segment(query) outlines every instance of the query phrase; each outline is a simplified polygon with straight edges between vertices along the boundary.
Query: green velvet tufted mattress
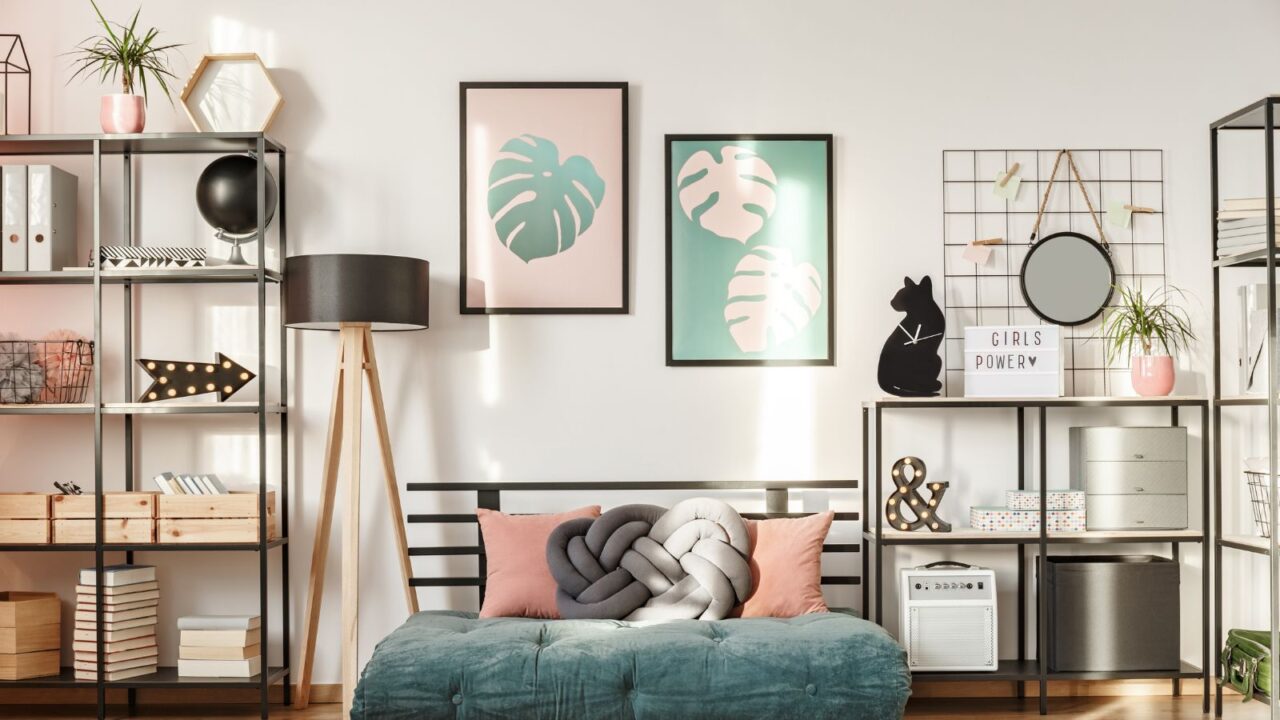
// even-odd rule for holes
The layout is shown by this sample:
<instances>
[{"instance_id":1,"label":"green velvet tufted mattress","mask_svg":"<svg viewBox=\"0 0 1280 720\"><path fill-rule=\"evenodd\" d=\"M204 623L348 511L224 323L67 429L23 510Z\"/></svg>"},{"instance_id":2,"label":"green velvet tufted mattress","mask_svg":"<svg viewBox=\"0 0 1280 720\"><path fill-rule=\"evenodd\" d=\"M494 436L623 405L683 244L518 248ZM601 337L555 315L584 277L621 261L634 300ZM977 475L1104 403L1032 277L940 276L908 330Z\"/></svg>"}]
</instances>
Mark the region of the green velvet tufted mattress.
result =
<instances>
[{"instance_id":1,"label":"green velvet tufted mattress","mask_svg":"<svg viewBox=\"0 0 1280 720\"><path fill-rule=\"evenodd\" d=\"M904 650L879 626L844 612L812 614L790 619L686 620L642 623L602 620L477 619L473 613L422 611L378 644L355 692L351 720L427 720L435 718L482 718L572 720L740 718L899 720L911 690Z\"/></svg>"}]
</instances>

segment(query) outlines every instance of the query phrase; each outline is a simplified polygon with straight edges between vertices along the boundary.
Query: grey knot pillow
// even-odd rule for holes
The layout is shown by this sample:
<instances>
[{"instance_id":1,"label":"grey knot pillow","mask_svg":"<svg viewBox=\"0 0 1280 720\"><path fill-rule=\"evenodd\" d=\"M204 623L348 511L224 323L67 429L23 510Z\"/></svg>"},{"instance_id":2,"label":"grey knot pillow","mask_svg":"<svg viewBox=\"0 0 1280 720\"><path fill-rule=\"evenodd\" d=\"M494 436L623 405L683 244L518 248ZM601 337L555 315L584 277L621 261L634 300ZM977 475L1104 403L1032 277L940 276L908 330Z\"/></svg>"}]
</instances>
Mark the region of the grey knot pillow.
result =
<instances>
[{"instance_id":1,"label":"grey knot pillow","mask_svg":"<svg viewBox=\"0 0 1280 720\"><path fill-rule=\"evenodd\" d=\"M746 526L740 515L725 502L708 498L696 498L680 502L669 510L653 505L624 505L596 517L568 520L555 528L548 539L547 562L558 587L556 601L560 616L567 619L696 619L721 620L750 593L752 582L748 560L749 544Z\"/></svg>"}]
</instances>

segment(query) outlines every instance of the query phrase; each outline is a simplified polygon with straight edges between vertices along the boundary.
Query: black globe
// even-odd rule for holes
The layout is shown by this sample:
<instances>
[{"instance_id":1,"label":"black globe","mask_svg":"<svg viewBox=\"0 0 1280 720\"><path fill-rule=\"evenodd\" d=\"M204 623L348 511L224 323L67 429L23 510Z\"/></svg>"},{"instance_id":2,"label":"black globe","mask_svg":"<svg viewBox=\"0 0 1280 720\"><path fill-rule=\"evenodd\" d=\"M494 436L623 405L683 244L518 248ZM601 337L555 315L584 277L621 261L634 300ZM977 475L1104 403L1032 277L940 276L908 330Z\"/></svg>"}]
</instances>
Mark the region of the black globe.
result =
<instances>
[{"instance_id":1,"label":"black globe","mask_svg":"<svg viewBox=\"0 0 1280 720\"><path fill-rule=\"evenodd\" d=\"M214 160L202 172L196 185L196 202L202 217L213 227L230 236L246 236L255 234L257 227L256 190L257 159L247 155L227 155ZM269 169L266 173L265 191L266 201L266 225L271 223L277 204L277 185Z\"/></svg>"}]
</instances>

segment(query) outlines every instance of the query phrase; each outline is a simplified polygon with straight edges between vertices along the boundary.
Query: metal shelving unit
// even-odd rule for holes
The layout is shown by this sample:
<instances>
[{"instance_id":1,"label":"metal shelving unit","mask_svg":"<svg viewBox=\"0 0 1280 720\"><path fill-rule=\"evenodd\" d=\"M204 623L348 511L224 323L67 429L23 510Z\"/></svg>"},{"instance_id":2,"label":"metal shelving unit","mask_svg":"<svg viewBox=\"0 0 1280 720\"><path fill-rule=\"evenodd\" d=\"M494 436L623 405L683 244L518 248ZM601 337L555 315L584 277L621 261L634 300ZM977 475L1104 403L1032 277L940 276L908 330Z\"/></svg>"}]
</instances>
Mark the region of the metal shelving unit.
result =
<instances>
[{"instance_id":1,"label":"metal shelving unit","mask_svg":"<svg viewBox=\"0 0 1280 720\"><path fill-rule=\"evenodd\" d=\"M1202 431L1208 434L1210 407L1207 397L1159 397L968 398L939 397L931 398L888 398L862 403L862 462L867 482L863 484L863 615L881 625L883 618L884 550L900 546L1012 546L1017 551L1017 630L1018 658L1000 660L995 672L922 672L914 675L924 681L1017 681L1019 697L1025 697L1025 682L1038 682L1040 715L1048 714L1048 680L1171 679L1174 695L1181 694L1181 680L1203 679L1203 709L1209 712L1210 678L1204 671L1210 663L1209 624L1209 580L1202 572L1201 593L1202 598L1201 619L1202 663L1200 667L1183 662L1178 670L1130 672L1051 672L1047 665L1047 606L1038 602L1036 658L1027 658L1027 603L1031 586L1026 577L1028 545L1037 548L1038 557L1044 558L1053 545L1169 543L1173 560L1178 561L1181 543L1201 543L1203 569L1209 567L1208 529L1210 516L1208 490L1202 490L1202 524L1200 530L1102 531L1048 533L1046 520L1047 460L1047 413L1049 409L1146 407L1169 409L1171 425L1178 425L1180 408L1199 408ZM1039 452L1036 478L1041 500L1040 532L1001 533L961 530L944 533L894 531L883 527L884 486L889 480L889 468L881 454L884 410L1015 410L1017 451L1017 489L1029 490L1026 470L1028 449L1026 410L1035 409ZM1208 488L1209 454L1207 441L1201 451L1202 488ZM1037 598L1044 595L1044 578L1041 573L1034 585ZM870 495L874 486L874 505Z\"/></svg>"},{"instance_id":2,"label":"metal shelving unit","mask_svg":"<svg viewBox=\"0 0 1280 720\"><path fill-rule=\"evenodd\" d=\"M1221 647L1223 642L1222 581L1222 555L1224 549L1263 555L1269 557L1269 595L1270 647L1280 647L1280 556L1275 531L1270 539L1253 536L1224 535L1222 525L1222 435L1221 408L1233 406L1266 407L1269 463L1270 527L1276 529L1278 517L1276 498L1278 434L1280 430L1277 395L1280 390L1280 339L1277 332L1276 233L1275 132L1280 96L1272 95L1254 102L1210 124L1211 259L1212 263L1214 367L1213 382L1214 405L1212 422L1215 441L1213 469L1214 505L1214 549L1215 647ZM1266 272L1267 296L1267 350L1268 372L1266 396L1222 396L1221 291L1221 271L1228 268L1264 268ZM1219 133L1235 131L1261 132L1264 150L1263 165L1265 193L1265 249L1223 258L1217 258L1219 194ZM1280 720L1280 707L1273 698L1257 692L1255 699L1268 704L1271 720ZM1280 664L1273 664L1270 688L1280 687ZM1215 716L1221 716L1223 693L1221 685L1216 691ZM1216 666L1216 674L1221 678L1223 669L1220 656Z\"/></svg>"},{"instance_id":3,"label":"metal shelving unit","mask_svg":"<svg viewBox=\"0 0 1280 720\"><path fill-rule=\"evenodd\" d=\"M71 668L63 667L61 675L20 681L0 681L0 688L97 688L97 717L106 718L106 690L126 688L130 715L136 714L137 688L214 688L259 690L260 717L268 718L270 686L283 683L284 703L290 704L289 506L287 380L288 354L285 326L279 324L279 403L267 402L267 287L277 288L283 318L284 295L281 272L265 267L266 243L265 183L267 156L276 155L278 191L278 257L287 256L285 148L264 133L149 133L133 135L0 135L0 156L92 156L93 257L98 259L102 245L103 157L118 156L122 159L123 218L120 244L135 245L132 223L134 218L133 173L136 156L161 155L251 153L257 160L257 228L260 245L257 266L193 268L178 270L102 270L98 262L93 269L45 272L0 272L0 285L78 285L92 286L94 341L92 401L61 405L0 405L0 415L84 415L93 417L95 514L97 518L94 544L0 545L0 553L92 552L96 569L101 574L108 553L124 553L125 562L133 562L136 552L257 552L259 611L264 649L269 642L269 551L279 549L281 581L279 609L283 639L281 664L248 679L178 677L176 667L162 667L154 674L118 681L106 681L102 674L104 649L103 592L99 585L97 603L97 642L99 673L96 681L77 680ZM259 541L255 543L120 544L103 542L104 416L118 416L122 418L125 490L139 489L134 437L136 417L146 415L214 415L256 416L259 484ZM219 403L107 403L103 401L103 285L120 285L123 297L123 396L134 397L135 290L147 284L211 284L237 283L256 289L258 364L258 393L255 401ZM280 454L280 537L268 537L267 484L268 418L278 421ZM263 664L268 665L269 649L263 650Z\"/></svg>"}]
</instances>

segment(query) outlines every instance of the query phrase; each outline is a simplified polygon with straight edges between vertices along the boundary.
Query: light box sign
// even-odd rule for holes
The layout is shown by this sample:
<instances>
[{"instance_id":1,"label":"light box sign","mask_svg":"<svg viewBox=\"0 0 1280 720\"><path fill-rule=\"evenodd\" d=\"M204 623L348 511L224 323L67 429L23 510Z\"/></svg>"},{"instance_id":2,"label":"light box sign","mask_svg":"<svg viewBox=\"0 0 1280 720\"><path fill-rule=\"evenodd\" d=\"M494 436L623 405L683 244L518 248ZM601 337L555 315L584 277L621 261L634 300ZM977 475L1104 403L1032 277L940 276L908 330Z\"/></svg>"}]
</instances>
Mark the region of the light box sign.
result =
<instances>
[{"instance_id":1,"label":"light box sign","mask_svg":"<svg viewBox=\"0 0 1280 720\"><path fill-rule=\"evenodd\" d=\"M1061 327L1054 325L1028 325L1024 326L973 326L965 328L964 365L965 397L1060 397L1063 393L1063 367L1061 349Z\"/></svg>"}]
</instances>

